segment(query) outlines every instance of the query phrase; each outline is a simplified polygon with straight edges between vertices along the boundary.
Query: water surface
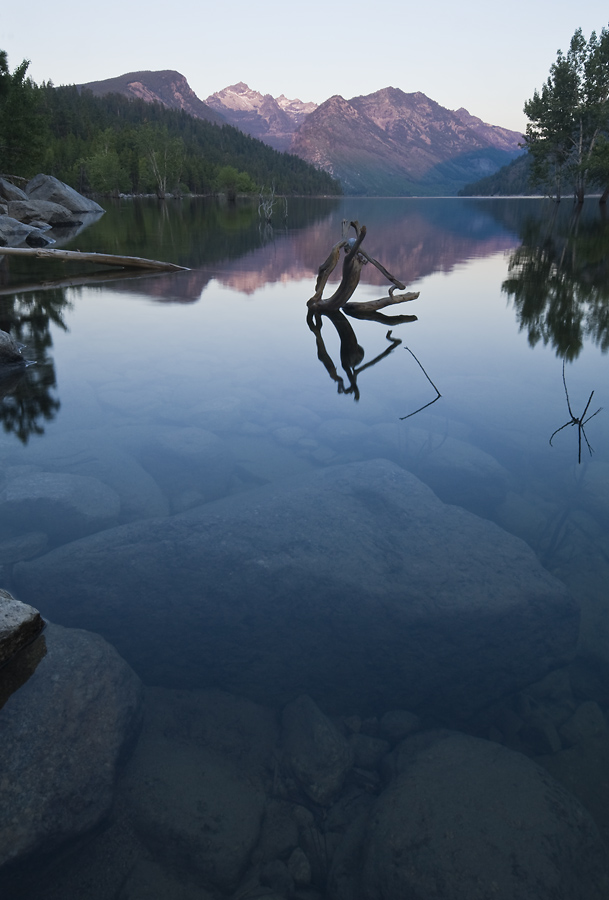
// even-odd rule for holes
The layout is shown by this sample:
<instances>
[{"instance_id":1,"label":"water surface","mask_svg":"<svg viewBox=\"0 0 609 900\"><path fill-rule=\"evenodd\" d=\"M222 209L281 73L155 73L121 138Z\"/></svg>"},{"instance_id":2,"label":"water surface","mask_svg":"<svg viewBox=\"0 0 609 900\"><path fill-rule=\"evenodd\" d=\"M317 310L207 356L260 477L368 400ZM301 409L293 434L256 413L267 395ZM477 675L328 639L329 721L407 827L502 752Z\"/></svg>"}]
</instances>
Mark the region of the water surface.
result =
<instances>
[{"instance_id":1,"label":"water surface","mask_svg":"<svg viewBox=\"0 0 609 900\"><path fill-rule=\"evenodd\" d=\"M591 200L577 220L569 207L538 200L292 200L269 229L261 226L255 207L190 200L168 203L120 201L96 225L58 242L65 247L167 259L191 269L177 274L91 280L87 273L40 261L11 263L0 293L0 326L27 345L23 354L37 363L3 385L0 473L5 480L62 461L63 471L89 473L87 459L96 457L100 480L123 459L136 459L142 481L114 524L154 515L169 516L348 462L385 457L425 479L443 501L459 505L525 540L545 567L570 587L583 609L577 659L582 695L607 708L609 663L609 402L606 369L609 328L609 227ZM306 324L306 301L313 293L317 269L340 236L343 219L367 224L366 250L421 297L412 303L386 310L387 316L417 316L414 321L326 321L317 336ZM220 440L235 463L206 482L201 473L178 467L157 447L193 428ZM431 471L425 462L449 438L472 457ZM384 278L369 264L354 300L372 299L385 293ZM3 523L1 539L7 543L27 532L45 531L33 509L31 522ZM51 618L63 625L91 628L91 621L71 603L64 619L57 608ZM121 613L100 610L95 628L112 641ZM80 537L57 522L45 550ZM341 338L344 347L360 345L365 354L353 365L341 366ZM404 453L411 434L425 436L417 459ZM498 477L475 477L479 459L491 460ZM205 674L188 673L180 688L205 686ZM1 568L3 587L15 590L11 561ZM140 670L146 683L176 687L176 683ZM584 782L598 778L581 763L577 777ZM166 591L171 595L176 573L166 571ZM120 646L137 671L137 655Z\"/></svg>"}]
</instances>

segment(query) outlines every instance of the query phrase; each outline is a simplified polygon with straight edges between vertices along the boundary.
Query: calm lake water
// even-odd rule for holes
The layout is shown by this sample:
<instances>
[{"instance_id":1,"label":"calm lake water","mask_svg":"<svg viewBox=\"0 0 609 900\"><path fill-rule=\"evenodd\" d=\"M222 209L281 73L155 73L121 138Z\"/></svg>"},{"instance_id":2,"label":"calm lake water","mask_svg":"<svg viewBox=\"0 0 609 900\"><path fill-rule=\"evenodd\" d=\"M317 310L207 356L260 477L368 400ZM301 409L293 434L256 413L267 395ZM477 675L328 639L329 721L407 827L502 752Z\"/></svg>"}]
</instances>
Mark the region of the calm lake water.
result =
<instances>
[{"instance_id":1,"label":"calm lake water","mask_svg":"<svg viewBox=\"0 0 609 900\"><path fill-rule=\"evenodd\" d=\"M1 383L0 482L44 471L94 477L120 495L121 509L86 527L71 520L48 522L33 503L30 518L1 522L0 547L26 533L47 534L39 556L106 527L184 513L232 496L233 504L265 485L286 484L330 468L383 457L418 476L445 502L459 506L525 540L545 568L569 587L581 606L581 628L573 674L579 698L609 707L609 452L609 224L591 199L577 220L566 202L559 208L543 200L293 200L276 214L272 229L261 227L255 206L200 200L115 202L100 220L56 246L169 260L190 269L176 274L99 277L53 262L12 260L0 270L0 326L25 344L24 356L36 362L20 378ZM317 335L308 327L306 302L313 292L318 267L339 238L344 218L367 225L365 249L420 298L384 311L388 317L415 316L413 321L326 320ZM235 690L235 682L212 677L205 663L155 661L149 647L163 642L164 617L148 622L141 640L129 605L104 607L102 591L81 603L65 582L38 608L54 623L97 631L113 644L149 686L187 691L211 686ZM609 752L606 745L593 766L585 752L574 759L565 778L603 830L609 828ZM386 294L384 277L369 264L353 300L375 299ZM0 565L0 585L24 600L17 563ZM168 599L181 576L171 564L164 575ZM359 712L357 695L344 714ZM232 578L230 571L215 573L218 582ZM104 896L130 897L115 887ZM304 539L295 521L294 541ZM338 693L349 698L348 683Z\"/></svg>"}]
</instances>

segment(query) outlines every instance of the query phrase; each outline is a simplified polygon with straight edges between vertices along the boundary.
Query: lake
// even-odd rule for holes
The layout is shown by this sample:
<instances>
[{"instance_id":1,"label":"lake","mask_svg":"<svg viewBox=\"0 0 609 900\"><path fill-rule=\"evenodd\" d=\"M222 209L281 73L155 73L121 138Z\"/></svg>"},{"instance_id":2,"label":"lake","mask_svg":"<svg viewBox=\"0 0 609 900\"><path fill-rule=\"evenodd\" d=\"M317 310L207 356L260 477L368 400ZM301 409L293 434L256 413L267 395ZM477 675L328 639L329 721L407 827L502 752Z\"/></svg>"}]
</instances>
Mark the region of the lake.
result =
<instances>
[{"instance_id":1,"label":"lake","mask_svg":"<svg viewBox=\"0 0 609 900\"><path fill-rule=\"evenodd\" d=\"M170 274L90 274L90 267L35 260L0 265L0 327L25 344L23 355L36 364L2 382L0 456L0 586L36 608L53 624L98 633L118 651L146 685L147 718L137 752L102 823L70 853L62 847L10 883L15 896L101 898L248 896L348 896L337 880L334 848L318 855L305 840L264 856L258 836L220 874L189 845L178 795L207 790L191 754L210 750L252 773L252 745L275 745L278 711L305 694L352 745L393 746L387 714L398 709L418 719L413 733L448 727L538 761L585 806L605 840L609 837L609 398L606 368L609 343L609 223L591 198L576 218L570 205L541 200L291 199L277 204L271 228L260 222L255 204L186 199L111 202L103 218L56 244L69 249L134 255L176 262L189 270ZM367 320L341 315L306 321L318 268L342 234L343 219L368 226L363 248L420 297ZM293 803L313 817L316 837L347 833L352 819L326 825L338 808L286 780L272 802ZM381 762L365 766L361 757L351 791L374 801L384 777ZM353 300L373 300L388 293L385 276L368 263ZM179 787L168 781L152 806L153 787L173 769L182 773ZM221 738L203 737L198 721L216 716ZM401 589L412 599L411 619L403 620ZM297 876L297 848L313 869ZM177 803L170 822L158 812ZM235 833L251 813L239 811Z\"/></svg>"}]
</instances>

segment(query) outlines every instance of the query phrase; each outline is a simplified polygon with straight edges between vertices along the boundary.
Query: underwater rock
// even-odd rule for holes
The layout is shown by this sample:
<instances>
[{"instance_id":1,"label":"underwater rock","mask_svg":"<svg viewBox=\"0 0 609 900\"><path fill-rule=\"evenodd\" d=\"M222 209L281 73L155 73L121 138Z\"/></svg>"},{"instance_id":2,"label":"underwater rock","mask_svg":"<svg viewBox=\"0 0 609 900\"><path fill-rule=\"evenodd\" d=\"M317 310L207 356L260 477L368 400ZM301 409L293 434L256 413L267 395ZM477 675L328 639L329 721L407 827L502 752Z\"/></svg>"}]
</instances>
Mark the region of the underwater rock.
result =
<instances>
[{"instance_id":1,"label":"underwater rock","mask_svg":"<svg viewBox=\"0 0 609 900\"><path fill-rule=\"evenodd\" d=\"M44 626L43 620L38 610L17 600L7 591L0 589L0 667L41 632Z\"/></svg>"},{"instance_id":2,"label":"underwater rock","mask_svg":"<svg viewBox=\"0 0 609 900\"><path fill-rule=\"evenodd\" d=\"M40 555L48 549L48 536L43 532L28 532L10 540L0 541L0 565L8 565Z\"/></svg>"},{"instance_id":3,"label":"underwater rock","mask_svg":"<svg viewBox=\"0 0 609 900\"><path fill-rule=\"evenodd\" d=\"M493 897L499 900L552 900L559 897L574 900L604 900L609 894L609 854L594 823L582 806L543 769L522 755L486 741L452 732L428 732L408 739L397 750L397 774L375 803L365 826L358 822L344 840L353 844L349 856L344 848L337 856L330 878L332 900L402 900L406 897L424 897L428 900ZM351 865L345 870L344 858L349 857Z\"/></svg>"},{"instance_id":4,"label":"underwater rock","mask_svg":"<svg viewBox=\"0 0 609 900\"><path fill-rule=\"evenodd\" d=\"M509 480L508 472L492 456L470 443L443 433L402 424L386 423L373 426L370 430L370 444L379 452L406 468L431 487L442 501L462 506L477 514L488 515L506 496Z\"/></svg>"},{"instance_id":5,"label":"underwater rock","mask_svg":"<svg viewBox=\"0 0 609 900\"><path fill-rule=\"evenodd\" d=\"M117 523L120 510L120 499L114 491L97 479L87 476L41 472L22 476L9 481L0 493L0 514L3 524L0 534L18 534L21 529L36 530L47 533L54 543L66 542L103 529Z\"/></svg>"},{"instance_id":6,"label":"underwater rock","mask_svg":"<svg viewBox=\"0 0 609 900\"><path fill-rule=\"evenodd\" d=\"M152 477L135 458L132 453L122 449L99 429L86 429L80 428L46 436L43 444L30 444L25 448L7 449L5 455L9 461L35 464L47 471L70 475L85 476L96 479L116 493L120 499L120 523L140 519L166 515L169 511L169 503ZM17 475L7 471L7 481Z\"/></svg>"},{"instance_id":7,"label":"underwater rock","mask_svg":"<svg viewBox=\"0 0 609 900\"><path fill-rule=\"evenodd\" d=\"M559 729L560 736L567 746L571 746L592 738L606 736L609 732L606 718L602 710L595 701L590 700L582 703L571 717Z\"/></svg>"},{"instance_id":8,"label":"underwater rock","mask_svg":"<svg viewBox=\"0 0 609 900\"><path fill-rule=\"evenodd\" d=\"M328 713L374 715L394 708L436 716L456 725L477 711L567 663L578 639L579 609L565 586L545 570L525 542L459 507L444 505L424 483L389 461L377 460L334 467L241 493L171 517L148 520L110 529L15 566L14 581L23 599L35 601L45 616L105 634L147 682L175 687L216 686L262 703L282 705L306 691Z\"/></svg>"},{"instance_id":9,"label":"underwater rock","mask_svg":"<svg viewBox=\"0 0 609 900\"><path fill-rule=\"evenodd\" d=\"M251 859L252 864L265 863L277 858L285 858L293 852L298 846L299 838L298 827L292 804L286 801L272 797L268 797L266 803L258 844L252 854Z\"/></svg>"},{"instance_id":10,"label":"underwater rock","mask_svg":"<svg viewBox=\"0 0 609 900\"><path fill-rule=\"evenodd\" d=\"M382 737L393 744L420 730L421 725L420 718L406 710L389 710L383 715L379 724L380 732Z\"/></svg>"},{"instance_id":11,"label":"underwater rock","mask_svg":"<svg viewBox=\"0 0 609 900\"><path fill-rule=\"evenodd\" d=\"M234 466L229 446L215 434L204 429L193 427L169 427L152 429L149 433L151 439L140 452L139 457L143 466L152 476L173 503L174 509L179 508L180 498L194 494L192 484L196 485L196 495L185 505L194 506L220 498L226 494Z\"/></svg>"},{"instance_id":12,"label":"underwater rock","mask_svg":"<svg viewBox=\"0 0 609 900\"><path fill-rule=\"evenodd\" d=\"M312 699L305 694L285 706L282 715L283 768L314 803L327 806L341 790L347 773L353 764L353 751L351 746L328 717L324 715Z\"/></svg>"},{"instance_id":13,"label":"underwater rock","mask_svg":"<svg viewBox=\"0 0 609 900\"><path fill-rule=\"evenodd\" d=\"M175 872L169 872L153 861L144 857L139 859L120 888L120 900L217 900L217 894L205 891L201 886L183 882Z\"/></svg>"},{"instance_id":14,"label":"underwater rock","mask_svg":"<svg viewBox=\"0 0 609 900\"><path fill-rule=\"evenodd\" d=\"M0 866L17 862L35 853L47 854L90 830L108 813L112 800L117 764L138 733L141 709L141 684L131 669L99 635L49 624L42 635L25 652L40 646L40 659L34 672L8 699L0 711L0 856ZM11 676L12 668L20 662L15 656L0 673L0 685Z\"/></svg>"},{"instance_id":15,"label":"underwater rock","mask_svg":"<svg viewBox=\"0 0 609 900\"><path fill-rule=\"evenodd\" d=\"M236 888L259 836L265 801L262 785L218 754L207 748L161 737L140 741L126 772L122 787L137 832L155 858L170 868L187 872L205 887L229 892Z\"/></svg>"},{"instance_id":16,"label":"underwater rock","mask_svg":"<svg viewBox=\"0 0 609 900\"><path fill-rule=\"evenodd\" d=\"M354 765L362 769L373 770L378 767L382 759L390 751L390 745L387 741L371 736L364 734L350 734L348 741L353 754Z\"/></svg>"}]
</instances>

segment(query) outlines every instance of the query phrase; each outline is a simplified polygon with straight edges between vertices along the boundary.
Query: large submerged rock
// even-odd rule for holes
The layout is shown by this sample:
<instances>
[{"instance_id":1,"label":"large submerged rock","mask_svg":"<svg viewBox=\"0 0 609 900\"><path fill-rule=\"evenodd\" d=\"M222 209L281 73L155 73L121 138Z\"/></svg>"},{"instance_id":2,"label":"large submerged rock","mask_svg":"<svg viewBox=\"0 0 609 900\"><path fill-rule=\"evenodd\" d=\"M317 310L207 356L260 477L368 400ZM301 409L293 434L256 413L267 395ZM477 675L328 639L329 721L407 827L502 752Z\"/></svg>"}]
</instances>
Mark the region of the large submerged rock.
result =
<instances>
[{"instance_id":1,"label":"large submerged rock","mask_svg":"<svg viewBox=\"0 0 609 900\"><path fill-rule=\"evenodd\" d=\"M72 540L83 535L106 528L116 523L120 510L120 500L115 491L97 479L87 476L45 472L36 472L12 479L0 492L0 514L4 523L0 528L0 535L34 528L53 536L54 543Z\"/></svg>"},{"instance_id":2,"label":"large submerged rock","mask_svg":"<svg viewBox=\"0 0 609 900\"><path fill-rule=\"evenodd\" d=\"M458 733L428 732L408 739L394 753L394 777L375 803L367 820L354 823L335 857L329 881L330 900L403 900L410 897L428 900L486 900L604 900L609 894L609 856L594 822L580 804L545 771L524 756L489 742Z\"/></svg>"},{"instance_id":3,"label":"large submerged rock","mask_svg":"<svg viewBox=\"0 0 609 900\"><path fill-rule=\"evenodd\" d=\"M565 587L542 568L527 544L459 507L445 505L417 478L390 462L380 460L337 467L221 500L172 517L132 523L68 544L38 559L16 565L14 573L19 598L35 598L44 614L63 624L85 626L108 638L147 682L177 687L215 686L267 703L285 703L305 691L328 711L407 709L429 712L456 723L500 697L537 680L569 659L578 635L578 608Z\"/></svg>"},{"instance_id":4,"label":"large submerged rock","mask_svg":"<svg viewBox=\"0 0 609 900\"><path fill-rule=\"evenodd\" d=\"M24 683L17 667L29 661L19 654L0 673L0 757L0 866L17 862L35 853L50 853L65 842L85 834L108 813L112 799L117 766L124 751L134 740L139 726L141 709L141 684L131 669L100 636L50 624L39 638L24 651L34 662L34 671ZM18 688L6 698L6 685Z\"/></svg>"}]
</instances>

